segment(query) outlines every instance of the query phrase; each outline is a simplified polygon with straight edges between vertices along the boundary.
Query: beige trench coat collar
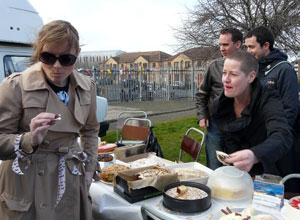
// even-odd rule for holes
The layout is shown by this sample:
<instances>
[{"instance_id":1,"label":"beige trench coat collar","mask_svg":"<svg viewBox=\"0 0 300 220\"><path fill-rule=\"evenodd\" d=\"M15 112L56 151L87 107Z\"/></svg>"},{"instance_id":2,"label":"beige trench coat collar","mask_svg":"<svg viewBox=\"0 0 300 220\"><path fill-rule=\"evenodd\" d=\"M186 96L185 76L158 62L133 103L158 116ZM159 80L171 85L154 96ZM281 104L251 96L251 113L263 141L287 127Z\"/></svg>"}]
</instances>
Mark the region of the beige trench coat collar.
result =
<instances>
[{"instance_id":1,"label":"beige trench coat collar","mask_svg":"<svg viewBox=\"0 0 300 220\"><path fill-rule=\"evenodd\" d=\"M61 114L62 118L67 117L65 121L72 122L67 124L61 124L63 120L50 127L49 130L56 131L76 131L77 123L84 125L83 113L81 107L82 104L90 104L91 101L89 96L83 95L84 92L90 90L90 86L88 81L84 80L79 73L74 74L74 71L70 76L70 87L74 87L73 91L76 91L77 94L73 94L74 96L74 104L72 109L66 108L63 103L58 99L55 93L51 90L50 90L44 74L43 73L42 67L41 63L37 63L25 71L22 76L23 85L24 91L32 91L45 90L45 89L49 91L48 99L46 108L46 112ZM76 120L69 118L74 116ZM70 110L73 114L68 114ZM82 89L76 89L80 87ZM39 95L38 91L36 95ZM51 93L55 94L55 95L51 95ZM28 72L29 74L25 74Z\"/></svg>"}]
</instances>

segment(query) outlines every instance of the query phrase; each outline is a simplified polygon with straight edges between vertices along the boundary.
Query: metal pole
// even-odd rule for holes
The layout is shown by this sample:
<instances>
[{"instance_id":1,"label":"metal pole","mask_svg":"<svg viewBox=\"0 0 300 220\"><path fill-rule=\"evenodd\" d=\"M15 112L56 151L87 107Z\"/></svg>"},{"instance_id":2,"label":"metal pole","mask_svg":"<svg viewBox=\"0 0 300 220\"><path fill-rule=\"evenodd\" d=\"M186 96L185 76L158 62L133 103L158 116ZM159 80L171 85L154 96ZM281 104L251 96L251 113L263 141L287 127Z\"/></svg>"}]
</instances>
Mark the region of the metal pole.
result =
<instances>
[{"instance_id":1,"label":"metal pole","mask_svg":"<svg viewBox=\"0 0 300 220\"><path fill-rule=\"evenodd\" d=\"M141 71L139 75L138 73L139 85L139 101L142 101L142 79L141 74L142 76Z\"/></svg>"},{"instance_id":2,"label":"metal pole","mask_svg":"<svg viewBox=\"0 0 300 220\"><path fill-rule=\"evenodd\" d=\"M194 74L194 67L192 67L191 70L191 79L192 77L191 82L191 90L192 94L191 95L193 101L195 97L194 84L195 79Z\"/></svg>"},{"instance_id":3,"label":"metal pole","mask_svg":"<svg viewBox=\"0 0 300 220\"><path fill-rule=\"evenodd\" d=\"M167 90L167 99L169 102L170 98L170 82L171 72L169 67L168 70L168 74L167 78L168 76L167 83L168 81Z\"/></svg>"}]
</instances>

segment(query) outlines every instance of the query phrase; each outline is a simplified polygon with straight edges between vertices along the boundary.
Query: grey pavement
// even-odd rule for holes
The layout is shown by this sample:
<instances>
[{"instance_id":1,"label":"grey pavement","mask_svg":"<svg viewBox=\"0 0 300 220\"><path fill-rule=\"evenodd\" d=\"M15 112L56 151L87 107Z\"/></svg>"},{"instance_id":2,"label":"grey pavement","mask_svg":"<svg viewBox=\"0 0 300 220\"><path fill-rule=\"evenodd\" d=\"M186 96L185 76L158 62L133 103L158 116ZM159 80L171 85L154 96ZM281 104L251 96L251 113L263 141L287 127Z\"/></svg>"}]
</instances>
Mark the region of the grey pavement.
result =
<instances>
[{"instance_id":1,"label":"grey pavement","mask_svg":"<svg viewBox=\"0 0 300 220\"><path fill-rule=\"evenodd\" d=\"M109 130L115 130L115 124L117 120L118 114L123 111L145 111L148 117L153 123L167 121L190 116L196 116L195 100L189 99L175 99L177 100L164 101L166 100L144 101L124 102L116 104L108 104L108 114L105 119L107 121L111 124ZM134 117L138 117L143 115L139 113L140 114L132 115Z\"/></svg>"}]
</instances>

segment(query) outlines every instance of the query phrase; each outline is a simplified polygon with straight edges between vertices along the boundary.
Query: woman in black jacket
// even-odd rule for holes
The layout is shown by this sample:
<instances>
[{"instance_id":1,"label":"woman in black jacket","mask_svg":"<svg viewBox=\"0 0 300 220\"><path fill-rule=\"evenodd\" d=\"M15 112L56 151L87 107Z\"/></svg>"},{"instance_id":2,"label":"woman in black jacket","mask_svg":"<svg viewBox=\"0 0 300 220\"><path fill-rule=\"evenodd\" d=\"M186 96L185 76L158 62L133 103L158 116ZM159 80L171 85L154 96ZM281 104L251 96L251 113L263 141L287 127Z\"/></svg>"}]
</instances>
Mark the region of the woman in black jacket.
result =
<instances>
[{"instance_id":1,"label":"woman in black jacket","mask_svg":"<svg viewBox=\"0 0 300 220\"><path fill-rule=\"evenodd\" d=\"M223 134L225 143L226 151L231 156L225 162L232 164L241 170L248 172L253 176L265 173L282 176L295 172L295 163L293 159L293 149L296 143L293 135L293 131L288 124L279 95L276 90L268 86L263 87L255 76L258 69L258 64L254 56L244 51L237 51L228 56L225 60L222 79L224 90L220 97L214 102L212 117L220 130Z\"/></svg>"}]
</instances>

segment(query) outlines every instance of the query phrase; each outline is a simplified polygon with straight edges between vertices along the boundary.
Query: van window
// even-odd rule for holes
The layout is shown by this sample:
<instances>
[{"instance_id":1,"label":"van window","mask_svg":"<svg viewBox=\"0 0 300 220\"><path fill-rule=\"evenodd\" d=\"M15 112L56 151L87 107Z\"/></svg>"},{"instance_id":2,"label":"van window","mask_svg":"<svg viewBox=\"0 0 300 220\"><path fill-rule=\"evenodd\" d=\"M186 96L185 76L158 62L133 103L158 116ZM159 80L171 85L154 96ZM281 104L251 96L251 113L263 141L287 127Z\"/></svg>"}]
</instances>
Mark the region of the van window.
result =
<instances>
[{"instance_id":1,"label":"van window","mask_svg":"<svg viewBox=\"0 0 300 220\"><path fill-rule=\"evenodd\" d=\"M30 56L19 56L9 55L4 57L4 63L5 77L9 76L10 75L15 72L21 72L27 69L30 64Z\"/></svg>"}]
</instances>

